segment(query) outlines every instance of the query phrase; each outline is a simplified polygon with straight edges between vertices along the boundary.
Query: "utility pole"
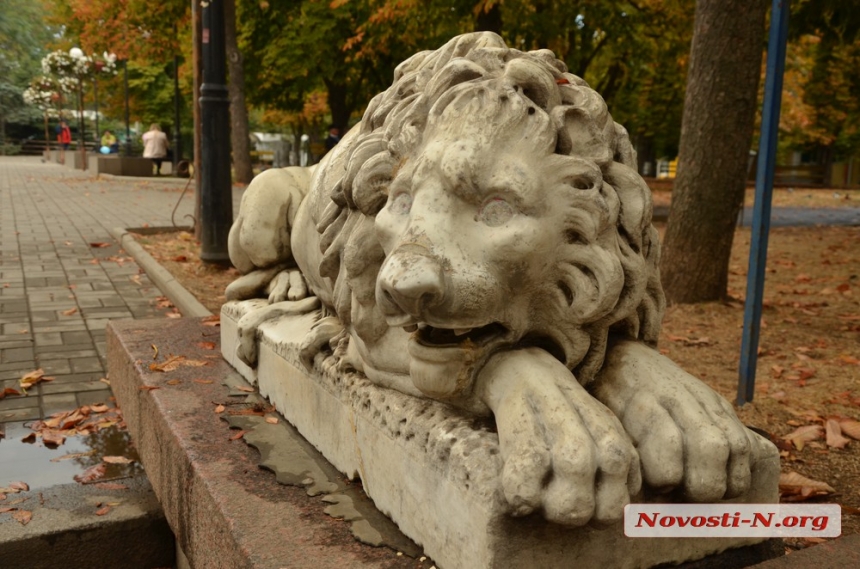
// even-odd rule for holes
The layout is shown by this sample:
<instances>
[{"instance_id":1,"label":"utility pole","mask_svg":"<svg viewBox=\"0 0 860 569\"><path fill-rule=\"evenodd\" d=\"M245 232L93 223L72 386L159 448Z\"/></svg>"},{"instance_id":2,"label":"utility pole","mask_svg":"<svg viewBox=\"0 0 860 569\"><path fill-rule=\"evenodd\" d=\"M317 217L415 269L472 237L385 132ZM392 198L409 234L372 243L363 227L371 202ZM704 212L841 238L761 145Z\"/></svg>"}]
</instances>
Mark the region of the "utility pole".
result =
<instances>
[{"instance_id":1,"label":"utility pole","mask_svg":"<svg viewBox=\"0 0 860 569\"><path fill-rule=\"evenodd\" d=\"M202 36L203 82L201 86L200 109L202 127L201 154L201 216L200 220L201 260L212 263L229 264L227 238L232 222L232 192L229 105L228 89L226 83L226 59L223 0L211 0L203 5L202 16L203 27Z\"/></svg>"}]
</instances>

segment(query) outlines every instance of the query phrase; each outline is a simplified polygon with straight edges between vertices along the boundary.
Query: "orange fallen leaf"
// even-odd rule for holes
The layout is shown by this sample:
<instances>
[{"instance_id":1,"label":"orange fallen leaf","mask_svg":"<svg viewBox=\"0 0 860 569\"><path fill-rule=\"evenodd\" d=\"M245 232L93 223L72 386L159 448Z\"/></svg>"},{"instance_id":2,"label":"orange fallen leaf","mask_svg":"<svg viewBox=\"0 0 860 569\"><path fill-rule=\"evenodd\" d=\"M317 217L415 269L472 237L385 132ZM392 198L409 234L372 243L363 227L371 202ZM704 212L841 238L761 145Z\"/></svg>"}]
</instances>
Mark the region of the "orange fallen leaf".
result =
<instances>
[{"instance_id":1,"label":"orange fallen leaf","mask_svg":"<svg viewBox=\"0 0 860 569\"><path fill-rule=\"evenodd\" d=\"M106 514L110 512L111 508L110 506L105 506L101 508L97 510L96 509L95 515L100 516L106 515Z\"/></svg>"},{"instance_id":2,"label":"orange fallen leaf","mask_svg":"<svg viewBox=\"0 0 860 569\"><path fill-rule=\"evenodd\" d=\"M852 419L843 419L839 421L841 430L841 432L850 437L856 440L860 440L860 421Z\"/></svg>"},{"instance_id":3,"label":"orange fallen leaf","mask_svg":"<svg viewBox=\"0 0 860 569\"><path fill-rule=\"evenodd\" d=\"M165 361L161 363L153 363L149 365L150 371L166 372L175 370L180 366L182 361L185 360L185 356L172 356Z\"/></svg>"},{"instance_id":4,"label":"orange fallen leaf","mask_svg":"<svg viewBox=\"0 0 860 569\"><path fill-rule=\"evenodd\" d=\"M0 507L0 514L5 513L11 512L17 510L17 508L11 507Z\"/></svg>"},{"instance_id":5,"label":"orange fallen leaf","mask_svg":"<svg viewBox=\"0 0 860 569\"><path fill-rule=\"evenodd\" d=\"M828 483L808 478L798 473L791 471L780 473L779 484L779 489L781 496L790 496L802 499L810 498L814 496L823 495L836 492Z\"/></svg>"},{"instance_id":6,"label":"orange fallen leaf","mask_svg":"<svg viewBox=\"0 0 860 569\"><path fill-rule=\"evenodd\" d=\"M82 484L90 484L103 477L106 471L106 465L103 463L99 463L89 468L81 474L73 476L74 480Z\"/></svg>"},{"instance_id":7,"label":"orange fallen leaf","mask_svg":"<svg viewBox=\"0 0 860 569\"><path fill-rule=\"evenodd\" d=\"M120 456L103 456L102 461L109 464L130 464L134 462L133 460L126 457Z\"/></svg>"},{"instance_id":8,"label":"orange fallen leaf","mask_svg":"<svg viewBox=\"0 0 860 569\"><path fill-rule=\"evenodd\" d=\"M174 257L173 256L173 261L178 262L185 262L188 260L186 255L179 255Z\"/></svg>"},{"instance_id":9,"label":"orange fallen leaf","mask_svg":"<svg viewBox=\"0 0 860 569\"><path fill-rule=\"evenodd\" d=\"M206 326L220 326L220 315L215 315L205 317L201 319L201 323Z\"/></svg>"},{"instance_id":10,"label":"orange fallen leaf","mask_svg":"<svg viewBox=\"0 0 860 569\"><path fill-rule=\"evenodd\" d=\"M61 445L65 442L65 436L58 432L54 431L42 431L42 441L45 446L49 448L55 448Z\"/></svg>"},{"instance_id":11,"label":"orange fallen leaf","mask_svg":"<svg viewBox=\"0 0 860 569\"><path fill-rule=\"evenodd\" d=\"M843 354L839 356L839 360L843 363L851 365L860 365L860 359L847 355Z\"/></svg>"},{"instance_id":12,"label":"orange fallen leaf","mask_svg":"<svg viewBox=\"0 0 860 569\"><path fill-rule=\"evenodd\" d=\"M29 485L22 481L16 481L9 484L9 488L13 489L20 492L25 492L30 490Z\"/></svg>"},{"instance_id":13,"label":"orange fallen leaf","mask_svg":"<svg viewBox=\"0 0 860 569\"><path fill-rule=\"evenodd\" d=\"M157 346L155 344L151 344L151 346L154 352L152 360L157 360L158 355L159 351Z\"/></svg>"},{"instance_id":14,"label":"orange fallen leaf","mask_svg":"<svg viewBox=\"0 0 860 569\"><path fill-rule=\"evenodd\" d=\"M167 380L165 383L168 385L175 386L181 384L181 380L179 379L170 379L172 380Z\"/></svg>"},{"instance_id":15,"label":"orange fallen leaf","mask_svg":"<svg viewBox=\"0 0 860 569\"><path fill-rule=\"evenodd\" d=\"M145 391L151 391L156 390L161 388L159 386L145 385L139 387L140 390Z\"/></svg>"},{"instance_id":16,"label":"orange fallen leaf","mask_svg":"<svg viewBox=\"0 0 860 569\"><path fill-rule=\"evenodd\" d=\"M193 382L200 384L211 384L215 381L211 380L197 379L192 379Z\"/></svg>"},{"instance_id":17,"label":"orange fallen leaf","mask_svg":"<svg viewBox=\"0 0 860 569\"><path fill-rule=\"evenodd\" d=\"M12 388L6 388L1 391L0 392L0 400L4 399L7 396L19 396L22 394L16 390Z\"/></svg>"},{"instance_id":18,"label":"orange fallen leaf","mask_svg":"<svg viewBox=\"0 0 860 569\"><path fill-rule=\"evenodd\" d=\"M176 312L170 312L166 314L166 318L177 319L182 317L180 313Z\"/></svg>"},{"instance_id":19,"label":"orange fallen leaf","mask_svg":"<svg viewBox=\"0 0 860 569\"><path fill-rule=\"evenodd\" d=\"M201 360L197 360L191 359L193 360L186 360L182 362L184 366L191 367L202 367L211 365L210 362L205 361Z\"/></svg>"},{"instance_id":20,"label":"orange fallen leaf","mask_svg":"<svg viewBox=\"0 0 860 569\"><path fill-rule=\"evenodd\" d=\"M93 412L98 413L103 413L109 410L110 409L107 405L103 404L94 404L96 405L91 405L90 408Z\"/></svg>"},{"instance_id":21,"label":"orange fallen leaf","mask_svg":"<svg viewBox=\"0 0 860 569\"><path fill-rule=\"evenodd\" d=\"M19 510L12 512L12 517L17 521L23 525L27 525L31 521L32 517L32 512L25 510Z\"/></svg>"},{"instance_id":22,"label":"orange fallen leaf","mask_svg":"<svg viewBox=\"0 0 860 569\"><path fill-rule=\"evenodd\" d=\"M102 482L93 484L94 487L105 490L126 490L130 488L127 485L118 483L106 482Z\"/></svg>"},{"instance_id":23,"label":"orange fallen leaf","mask_svg":"<svg viewBox=\"0 0 860 569\"><path fill-rule=\"evenodd\" d=\"M77 307L74 307L67 310L62 311L61 314L65 316L70 316L74 314L78 311Z\"/></svg>"},{"instance_id":24,"label":"orange fallen leaf","mask_svg":"<svg viewBox=\"0 0 860 569\"><path fill-rule=\"evenodd\" d=\"M217 414L219 414L225 411L225 406L223 405L217 405L215 408L214 412Z\"/></svg>"},{"instance_id":25,"label":"orange fallen leaf","mask_svg":"<svg viewBox=\"0 0 860 569\"><path fill-rule=\"evenodd\" d=\"M265 418L265 422L271 424L278 424L279 420L277 417L271 417L271 416Z\"/></svg>"},{"instance_id":26,"label":"orange fallen leaf","mask_svg":"<svg viewBox=\"0 0 860 569\"><path fill-rule=\"evenodd\" d=\"M36 433L32 432L34 433L29 433L29 434L22 438L22 442L27 443L34 443L36 440Z\"/></svg>"},{"instance_id":27,"label":"orange fallen leaf","mask_svg":"<svg viewBox=\"0 0 860 569\"><path fill-rule=\"evenodd\" d=\"M86 452L72 453L50 459L51 462L58 462L66 460L81 458L93 455L96 451L90 451Z\"/></svg>"},{"instance_id":28,"label":"orange fallen leaf","mask_svg":"<svg viewBox=\"0 0 860 569\"><path fill-rule=\"evenodd\" d=\"M108 247L112 244L104 242L90 242L89 245L93 248L103 248Z\"/></svg>"},{"instance_id":29,"label":"orange fallen leaf","mask_svg":"<svg viewBox=\"0 0 860 569\"><path fill-rule=\"evenodd\" d=\"M229 440L234 441L239 439L243 437L246 432L247 431L241 430L229 438Z\"/></svg>"},{"instance_id":30,"label":"orange fallen leaf","mask_svg":"<svg viewBox=\"0 0 860 569\"><path fill-rule=\"evenodd\" d=\"M42 381L51 381L55 378L45 376L43 370L40 368L30 372L25 375L19 380L19 384L23 390L27 389Z\"/></svg>"},{"instance_id":31,"label":"orange fallen leaf","mask_svg":"<svg viewBox=\"0 0 860 569\"><path fill-rule=\"evenodd\" d=\"M825 426L826 430L826 440L827 446L840 449L845 447L851 440L843 436L840 426L840 423L833 419L828 419Z\"/></svg>"},{"instance_id":32,"label":"orange fallen leaf","mask_svg":"<svg viewBox=\"0 0 860 569\"><path fill-rule=\"evenodd\" d=\"M196 345L202 349L209 350L213 350L217 347L215 342L207 341L202 341L200 342L195 342L195 346Z\"/></svg>"},{"instance_id":33,"label":"orange fallen leaf","mask_svg":"<svg viewBox=\"0 0 860 569\"><path fill-rule=\"evenodd\" d=\"M802 451L806 443L820 439L824 433L824 429L819 425L808 425L806 426L800 427L791 433L780 438L792 442L797 449Z\"/></svg>"},{"instance_id":34,"label":"orange fallen leaf","mask_svg":"<svg viewBox=\"0 0 860 569\"><path fill-rule=\"evenodd\" d=\"M255 391L254 388L246 386L237 386L234 388L240 391L252 393Z\"/></svg>"}]
</instances>

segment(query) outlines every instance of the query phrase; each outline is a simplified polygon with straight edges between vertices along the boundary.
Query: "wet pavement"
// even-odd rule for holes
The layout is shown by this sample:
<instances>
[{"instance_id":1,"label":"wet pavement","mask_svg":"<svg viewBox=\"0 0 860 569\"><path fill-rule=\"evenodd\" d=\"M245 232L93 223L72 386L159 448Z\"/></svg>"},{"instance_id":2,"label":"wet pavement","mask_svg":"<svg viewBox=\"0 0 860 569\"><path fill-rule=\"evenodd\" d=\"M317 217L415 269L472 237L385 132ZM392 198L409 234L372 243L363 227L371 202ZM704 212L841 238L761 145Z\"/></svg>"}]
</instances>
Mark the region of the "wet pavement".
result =
<instances>
[{"instance_id":1,"label":"wet pavement","mask_svg":"<svg viewBox=\"0 0 860 569\"><path fill-rule=\"evenodd\" d=\"M99 454L130 456L127 434L109 428L90 435L70 437L57 449L46 448L39 440L31 444L22 443L32 421L94 403L112 404L105 359L105 325L109 319L164 317L168 309L157 307L157 300L162 294L109 234L111 228L172 226L171 217L186 225L194 203L193 191L188 191L173 214L187 180L98 177L92 174L41 161L39 157L0 157L0 393L8 388L20 391L19 378L38 368L54 380L29 388L27 396L6 396L0 402L0 488L20 479L36 489L69 482L99 457L85 456L71 460L55 460L63 455L95 451ZM133 475L140 467L112 467L106 478ZM233 193L238 208L239 190Z\"/></svg>"}]
</instances>

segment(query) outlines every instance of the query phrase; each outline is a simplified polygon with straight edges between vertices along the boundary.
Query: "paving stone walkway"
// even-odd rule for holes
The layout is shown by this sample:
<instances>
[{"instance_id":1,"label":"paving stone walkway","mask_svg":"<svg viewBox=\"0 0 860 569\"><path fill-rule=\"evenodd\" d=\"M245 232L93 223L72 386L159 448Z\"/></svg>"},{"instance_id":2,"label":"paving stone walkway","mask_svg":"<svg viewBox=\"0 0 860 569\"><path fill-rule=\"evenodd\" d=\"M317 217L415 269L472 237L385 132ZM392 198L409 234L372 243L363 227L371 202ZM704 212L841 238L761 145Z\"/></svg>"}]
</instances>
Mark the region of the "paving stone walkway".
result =
<instances>
[{"instance_id":1,"label":"paving stone walkway","mask_svg":"<svg viewBox=\"0 0 860 569\"><path fill-rule=\"evenodd\" d=\"M106 401L110 396L109 386L100 380L106 376L105 347L105 326L108 319L157 317L166 311L155 306L161 293L109 234L109 229L119 228L172 226L171 215L186 181L104 177L43 162L37 157L0 157L0 390L7 387L18 389L18 378L39 367L55 379L32 388L28 397L10 397L0 400L0 431L6 426L7 440L28 421L97 401ZM178 224L188 224L194 201L193 192L187 192L174 216ZM234 190L234 211L238 211L239 190Z\"/></svg>"}]
</instances>

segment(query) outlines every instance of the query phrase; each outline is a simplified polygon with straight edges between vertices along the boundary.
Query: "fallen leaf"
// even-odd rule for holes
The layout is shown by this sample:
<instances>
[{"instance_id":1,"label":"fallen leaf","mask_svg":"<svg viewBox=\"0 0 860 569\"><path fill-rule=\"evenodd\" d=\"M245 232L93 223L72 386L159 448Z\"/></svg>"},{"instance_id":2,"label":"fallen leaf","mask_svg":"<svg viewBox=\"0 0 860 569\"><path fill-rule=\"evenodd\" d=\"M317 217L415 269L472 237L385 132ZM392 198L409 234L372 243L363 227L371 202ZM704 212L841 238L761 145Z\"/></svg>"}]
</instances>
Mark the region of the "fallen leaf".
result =
<instances>
[{"instance_id":1,"label":"fallen leaf","mask_svg":"<svg viewBox=\"0 0 860 569\"><path fill-rule=\"evenodd\" d=\"M852 419L843 419L839 421L841 430L841 432L850 437L856 440L860 440L860 421Z\"/></svg>"},{"instance_id":2,"label":"fallen leaf","mask_svg":"<svg viewBox=\"0 0 860 569\"><path fill-rule=\"evenodd\" d=\"M172 380L167 380L165 383L168 385L175 386L181 384L181 380L179 379L170 379Z\"/></svg>"},{"instance_id":3,"label":"fallen leaf","mask_svg":"<svg viewBox=\"0 0 860 569\"><path fill-rule=\"evenodd\" d=\"M12 388L6 388L1 391L0 392L0 400L4 399L7 396L21 396L21 393L16 390Z\"/></svg>"},{"instance_id":4,"label":"fallen leaf","mask_svg":"<svg viewBox=\"0 0 860 569\"><path fill-rule=\"evenodd\" d=\"M157 360L157 359L159 351L158 348L155 344L151 344L151 346L154 352L152 360L153 359L154 361Z\"/></svg>"},{"instance_id":5,"label":"fallen leaf","mask_svg":"<svg viewBox=\"0 0 860 569\"><path fill-rule=\"evenodd\" d=\"M138 274L139 275L132 275L130 278L131 281L138 285L142 285L141 278L142 277Z\"/></svg>"},{"instance_id":6,"label":"fallen leaf","mask_svg":"<svg viewBox=\"0 0 860 569\"><path fill-rule=\"evenodd\" d=\"M110 380L106 378L100 378L100 380L99 381L104 383L110 386Z\"/></svg>"},{"instance_id":7,"label":"fallen leaf","mask_svg":"<svg viewBox=\"0 0 860 569\"><path fill-rule=\"evenodd\" d=\"M782 437L783 440L787 440L793 443L797 450L803 450L806 443L820 439L824 433L823 427L819 425L809 425L800 427L791 433Z\"/></svg>"},{"instance_id":8,"label":"fallen leaf","mask_svg":"<svg viewBox=\"0 0 860 569\"><path fill-rule=\"evenodd\" d=\"M176 255L173 259L174 262L185 262L188 260L186 255L178 255L177 257Z\"/></svg>"},{"instance_id":9,"label":"fallen leaf","mask_svg":"<svg viewBox=\"0 0 860 569\"><path fill-rule=\"evenodd\" d=\"M121 456L103 456L102 461L109 464L130 464L134 462L134 460Z\"/></svg>"},{"instance_id":10,"label":"fallen leaf","mask_svg":"<svg viewBox=\"0 0 860 569\"><path fill-rule=\"evenodd\" d=\"M89 468L81 474L73 476L74 480L82 484L90 484L103 477L106 471L106 465L103 463L99 463Z\"/></svg>"},{"instance_id":11,"label":"fallen leaf","mask_svg":"<svg viewBox=\"0 0 860 569\"><path fill-rule=\"evenodd\" d=\"M201 319L201 323L206 326L220 326L220 315L215 315L205 317Z\"/></svg>"},{"instance_id":12,"label":"fallen leaf","mask_svg":"<svg viewBox=\"0 0 860 569\"><path fill-rule=\"evenodd\" d=\"M17 510L17 508L11 507L0 507L0 514L5 513L6 513Z\"/></svg>"},{"instance_id":13,"label":"fallen leaf","mask_svg":"<svg viewBox=\"0 0 860 569\"><path fill-rule=\"evenodd\" d=\"M211 380L197 379L192 379L193 382L200 384L211 384L215 381Z\"/></svg>"},{"instance_id":14,"label":"fallen leaf","mask_svg":"<svg viewBox=\"0 0 860 569\"><path fill-rule=\"evenodd\" d=\"M211 365L210 362L205 361L201 360L197 360L191 359L193 360L186 360L182 362L182 365L189 367L202 367Z\"/></svg>"},{"instance_id":15,"label":"fallen leaf","mask_svg":"<svg viewBox=\"0 0 860 569\"><path fill-rule=\"evenodd\" d=\"M85 457L94 455L96 451L92 450L87 452L71 453L50 459L51 462L58 462L71 459L83 458Z\"/></svg>"},{"instance_id":16,"label":"fallen leaf","mask_svg":"<svg viewBox=\"0 0 860 569\"><path fill-rule=\"evenodd\" d=\"M240 391L252 393L255 391L254 388L246 386L237 386L234 388Z\"/></svg>"},{"instance_id":17,"label":"fallen leaf","mask_svg":"<svg viewBox=\"0 0 860 569\"><path fill-rule=\"evenodd\" d=\"M103 404L94 404L96 405L91 405L90 408L93 412L98 413L102 413L106 412L110 409L107 405Z\"/></svg>"},{"instance_id":18,"label":"fallen leaf","mask_svg":"<svg viewBox=\"0 0 860 569\"><path fill-rule=\"evenodd\" d=\"M93 248L105 248L110 246L112 244L105 242L90 242L89 245Z\"/></svg>"},{"instance_id":19,"label":"fallen leaf","mask_svg":"<svg viewBox=\"0 0 860 569\"><path fill-rule=\"evenodd\" d=\"M23 376L19 381L21 388L25 390L29 388L42 381L51 381L55 378L45 376L43 370L40 368L30 372Z\"/></svg>"},{"instance_id":20,"label":"fallen leaf","mask_svg":"<svg viewBox=\"0 0 860 569\"><path fill-rule=\"evenodd\" d=\"M219 414L225 411L225 406L223 405L217 405L215 408L214 412L217 414Z\"/></svg>"},{"instance_id":21,"label":"fallen leaf","mask_svg":"<svg viewBox=\"0 0 860 569\"><path fill-rule=\"evenodd\" d=\"M860 508L853 507L849 506L841 505L841 511L842 515L860 515Z\"/></svg>"},{"instance_id":22,"label":"fallen leaf","mask_svg":"<svg viewBox=\"0 0 860 569\"><path fill-rule=\"evenodd\" d=\"M36 440L36 433L32 432L34 433L29 433L29 434L22 438L22 442L27 443L34 443Z\"/></svg>"},{"instance_id":23,"label":"fallen leaf","mask_svg":"<svg viewBox=\"0 0 860 569\"><path fill-rule=\"evenodd\" d=\"M791 471L780 473L779 484L779 489L781 496L790 496L804 499L836 492L835 489L826 483L808 478L798 473Z\"/></svg>"},{"instance_id":24,"label":"fallen leaf","mask_svg":"<svg viewBox=\"0 0 860 569\"><path fill-rule=\"evenodd\" d=\"M165 361L161 363L153 363L149 365L150 371L166 372L176 370L181 364L181 363L185 358L185 356L172 356Z\"/></svg>"},{"instance_id":25,"label":"fallen leaf","mask_svg":"<svg viewBox=\"0 0 860 569\"><path fill-rule=\"evenodd\" d=\"M74 314L78 311L77 307L74 307L67 310L62 311L61 314L65 316L70 316Z\"/></svg>"},{"instance_id":26,"label":"fallen leaf","mask_svg":"<svg viewBox=\"0 0 860 569\"><path fill-rule=\"evenodd\" d=\"M170 312L166 314L166 318L177 319L182 317L180 313L176 312Z\"/></svg>"},{"instance_id":27,"label":"fallen leaf","mask_svg":"<svg viewBox=\"0 0 860 569\"><path fill-rule=\"evenodd\" d=\"M17 492L26 492L30 489L28 484L24 482L20 481L16 481L9 484L9 488L14 490Z\"/></svg>"},{"instance_id":28,"label":"fallen leaf","mask_svg":"<svg viewBox=\"0 0 860 569\"><path fill-rule=\"evenodd\" d=\"M32 512L25 510L19 510L12 512L12 517L17 521L23 525L27 525L31 521L32 517Z\"/></svg>"},{"instance_id":29,"label":"fallen leaf","mask_svg":"<svg viewBox=\"0 0 860 569\"><path fill-rule=\"evenodd\" d=\"M239 439L243 437L246 432L247 431L241 430L229 438L229 440L234 441Z\"/></svg>"},{"instance_id":30,"label":"fallen leaf","mask_svg":"<svg viewBox=\"0 0 860 569\"><path fill-rule=\"evenodd\" d=\"M42 432L42 441L45 446L49 448L55 448L62 445L65 441L65 436L58 432L49 430Z\"/></svg>"},{"instance_id":31,"label":"fallen leaf","mask_svg":"<svg viewBox=\"0 0 860 569\"><path fill-rule=\"evenodd\" d=\"M196 345L202 349L209 350L213 350L217 347L215 342L207 341L202 341L200 342L195 342L195 346Z\"/></svg>"},{"instance_id":32,"label":"fallen leaf","mask_svg":"<svg viewBox=\"0 0 860 569\"><path fill-rule=\"evenodd\" d=\"M860 359L847 355L843 354L839 356L839 360L843 363L851 365L860 365Z\"/></svg>"},{"instance_id":33,"label":"fallen leaf","mask_svg":"<svg viewBox=\"0 0 860 569\"><path fill-rule=\"evenodd\" d=\"M105 490L126 490L130 488L126 485L118 483L106 482L101 482L93 484L94 487Z\"/></svg>"},{"instance_id":34,"label":"fallen leaf","mask_svg":"<svg viewBox=\"0 0 860 569\"><path fill-rule=\"evenodd\" d=\"M265 420L266 423L273 424L278 424L279 420L277 417L266 417Z\"/></svg>"},{"instance_id":35,"label":"fallen leaf","mask_svg":"<svg viewBox=\"0 0 860 569\"><path fill-rule=\"evenodd\" d=\"M101 508L97 510L96 509L95 515L100 516L106 515L106 514L110 512L111 508L110 506L105 506Z\"/></svg>"},{"instance_id":36,"label":"fallen leaf","mask_svg":"<svg viewBox=\"0 0 860 569\"><path fill-rule=\"evenodd\" d=\"M826 423L826 442L829 447L841 449L845 447L850 441L850 439L844 437L842 434L839 422L829 418Z\"/></svg>"},{"instance_id":37,"label":"fallen leaf","mask_svg":"<svg viewBox=\"0 0 860 569\"><path fill-rule=\"evenodd\" d=\"M161 388L159 386L145 385L139 387L140 390L145 391L151 391L156 390Z\"/></svg>"}]
</instances>

